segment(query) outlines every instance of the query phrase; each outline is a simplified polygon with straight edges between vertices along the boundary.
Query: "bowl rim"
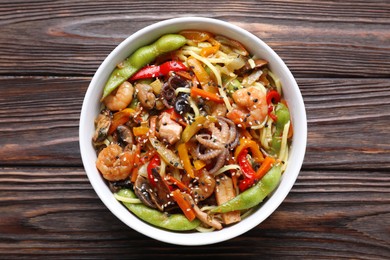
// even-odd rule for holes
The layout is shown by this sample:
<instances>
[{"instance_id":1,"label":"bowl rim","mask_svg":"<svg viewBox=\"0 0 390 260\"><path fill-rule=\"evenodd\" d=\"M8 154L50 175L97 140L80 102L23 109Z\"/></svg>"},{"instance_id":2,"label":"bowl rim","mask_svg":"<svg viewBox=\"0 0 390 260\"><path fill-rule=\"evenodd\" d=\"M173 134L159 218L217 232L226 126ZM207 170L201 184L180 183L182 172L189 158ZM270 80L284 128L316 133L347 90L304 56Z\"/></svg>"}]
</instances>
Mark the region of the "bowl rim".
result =
<instances>
[{"instance_id":1,"label":"bowl rim","mask_svg":"<svg viewBox=\"0 0 390 260\"><path fill-rule=\"evenodd\" d=\"M130 35L124 40L106 57L97 70L92 79L85 94L81 110L79 126L79 143L82 162L88 178L98 196L108 209L118 218L130 228L153 239L163 242L177 245L192 246L208 245L222 242L234 238L243 234L260 224L274 212L284 200L290 191L296 181L302 166L306 150L307 140L307 123L305 107L299 87L287 66L277 53L258 37L246 30L238 26L226 21L214 18L191 16L173 18L160 21L149 25L141 29ZM113 70L107 72L108 68L113 62L119 52L135 39L140 38L144 33L158 31L163 28L174 27L178 24L184 23L193 23L210 24L218 27L222 27L239 35L245 36L269 53L288 79L289 85L293 90L296 107L295 105L294 109L299 117L292 119L295 134L295 128L297 127L300 133L299 140L294 135L291 149L295 150L289 154L294 154L294 165L289 163L285 172L288 170L291 175L290 178L281 181L278 186L268 200L262 203L261 210L258 209L249 216L245 220L220 230L209 233L196 232L192 233L180 233L172 231L164 230L146 223L139 219L124 207L121 203L116 200L111 192L111 196L107 196L107 185L102 186L102 178L97 178L96 174L97 170L94 163L90 160L95 158L88 151L88 146L92 146L91 142L90 135L86 135L86 124L84 123L88 118L88 106L92 103L91 96L99 82ZM289 155L289 162L292 158Z\"/></svg>"}]
</instances>

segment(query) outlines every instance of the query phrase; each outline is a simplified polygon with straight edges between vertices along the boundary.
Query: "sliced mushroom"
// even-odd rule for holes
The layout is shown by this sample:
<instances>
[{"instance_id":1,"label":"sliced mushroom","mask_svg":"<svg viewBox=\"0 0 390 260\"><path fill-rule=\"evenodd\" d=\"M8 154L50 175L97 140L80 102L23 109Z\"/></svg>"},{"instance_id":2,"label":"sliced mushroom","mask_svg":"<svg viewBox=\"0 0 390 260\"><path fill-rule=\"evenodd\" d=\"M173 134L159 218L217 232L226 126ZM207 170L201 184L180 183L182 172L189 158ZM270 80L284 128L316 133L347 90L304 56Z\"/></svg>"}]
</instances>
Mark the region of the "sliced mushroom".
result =
<instances>
[{"instance_id":1,"label":"sliced mushroom","mask_svg":"<svg viewBox=\"0 0 390 260\"><path fill-rule=\"evenodd\" d=\"M150 184L147 179L140 175L139 174L134 185L134 191L137 197L146 205L152 208L157 208L155 201L156 201L156 196Z\"/></svg>"},{"instance_id":2,"label":"sliced mushroom","mask_svg":"<svg viewBox=\"0 0 390 260\"><path fill-rule=\"evenodd\" d=\"M155 168L153 168L152 171L152 175L154 179L156 185L154 188L157 194L158 202L157 200L156 206L162 211L166 211L170 209L176 203L170 194L171 193L168 185L166 182Z\"/></svg>"},{"instance_id":3,"label":"sliced mushroom","mask_svg":"<svg viewBox=\"0 0 390 260\"><path fill-rule=\"evenodd\" d=\"M261 68L262 67L268 64L268 61L263 59L255 59L257 60L253 60L254 64L251 64L249 61L249 59L242 68L236 71L237 75L242 76L246 75L244 74L249 74L252 70Z\"/></svg>"},{"instance_id":4,"label":"sliced mushroom","mask_svg":"<svg viewBox=\"0 0 390 260\"><path fill-rule=\"evenodd\" d=\"M114 193L118 192L120 189L125 188L132 188L133 186L133 185L130 179L128 177L127 179L119 181L110 181L108 182L110 190Z\"/></svg>"},{"instance_id":5,"label":"sliced mushroom","mask_svg":"<svg viewBox=\"0 0 390 260\"><path fill-rule=\"evenodd\" d=\"M153 169L152 172L153 177L155 180L156 186L152 187L149 181L144 177L140 175L138 176L134 185L134 191L137 197L146 205L152 208L155 208L161 211L168 211L176 207L175 203L173 199L170 194L170 190L167 184L160 175L156 169Z\"/></svg>"},{"instance_id":6,"label":"sliced mushroom","mask_svg":"<svg viewBox=\"0 0 390 260\"><path fill-rule=\"evenodd\" d=\"M249 54L245 47L239 42L235 40L219 35L214 38L221 43L221 44L226 45L234 49L236 53L237 53L244 56L248 56Z\"/></svg>"},{"instance_id":7,"label":"sliced mushroom","mask_svg":"<svg viewBox=\"0 0 390 260\"><path fill-rule=\"evenodd\" d=\"M125 146L125 149L131 149L131 148L134 143L134 139L133 134L131 130L128 126L122 125L121 125L117 127L117 132L119 137L119 141Z\"/></svg>"}]
</instances>

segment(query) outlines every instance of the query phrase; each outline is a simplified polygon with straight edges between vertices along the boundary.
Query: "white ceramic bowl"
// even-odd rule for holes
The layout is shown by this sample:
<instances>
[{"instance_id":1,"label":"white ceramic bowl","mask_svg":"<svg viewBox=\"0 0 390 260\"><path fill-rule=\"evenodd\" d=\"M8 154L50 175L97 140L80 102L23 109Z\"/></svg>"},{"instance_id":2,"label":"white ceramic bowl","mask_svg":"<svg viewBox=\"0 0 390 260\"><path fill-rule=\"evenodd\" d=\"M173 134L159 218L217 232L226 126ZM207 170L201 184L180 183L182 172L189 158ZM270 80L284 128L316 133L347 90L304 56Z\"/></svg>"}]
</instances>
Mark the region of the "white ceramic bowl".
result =
<instances>
[{"instance_id":1,"label":"white ceramic bowl","mask_svg":"<svg viewBox=\"0 0 390 260\"><path fill-rule=\"evenodd\" d=\"M275 211L277 207L281 204L293 186L300 171L306 149L307 129L306 115L302 97L296 81L282 59L264 42L249 32L230 23L215 19L196 17L182 17L158 22L142 29L127 38L113 50L100 66L94 76L87 90L82 107L79 132L80 147L83 164L89 179L95 191L106 206L111 212L132 229L157 240L178 245L206 245L221 242L238 236L257 226ZM253 214L236 224L218 231L207 233L194 232L190 233L182 233L163 230L150 225L137 218L116 200L96 168L95 163L97 156L91 141L94 131L94 120L99 113L100 99L106 81L117 64L125 59L133 52L140 47L149 44L164 34L178 32L184 29L191 29L206 30L216 34L221 34L240 41L248 50L252 54L269 61L269 67L280 79L282 83L284 96L288 103L292 118L294 134L287 167L282 177L281 182L270 198L264 203Z\"/></svg>"}]
</instances>

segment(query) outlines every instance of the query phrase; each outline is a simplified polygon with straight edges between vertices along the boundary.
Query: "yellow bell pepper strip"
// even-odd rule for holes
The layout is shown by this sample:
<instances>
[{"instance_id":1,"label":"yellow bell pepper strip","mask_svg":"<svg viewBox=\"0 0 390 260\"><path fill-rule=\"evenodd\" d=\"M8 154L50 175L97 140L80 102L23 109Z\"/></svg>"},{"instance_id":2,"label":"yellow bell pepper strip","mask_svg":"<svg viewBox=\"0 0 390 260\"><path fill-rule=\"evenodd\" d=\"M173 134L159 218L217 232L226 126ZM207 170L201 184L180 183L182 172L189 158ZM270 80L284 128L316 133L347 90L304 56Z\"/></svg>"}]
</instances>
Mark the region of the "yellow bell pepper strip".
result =
<instances>
[{"instance_id":1,"label":"yellow bell pepper strip","mask_svg":"<svg viewBox=\"0 0 390 260\"><path fill-rule=\"evenodd\" d=\"M184 30L178 33L183 36L187 39L196 42L203 42L214 36L210 33L205 31L187 30Z\"/></svg>"},{"instance_id":2,"label":"yellow bell pepper strip","mask_svg":"<svg viewBox=\"0 0 390 260\"><path fill-rule=\"evenodd\" d=\"M252 186L255 182L263 177L272 167L275 162L275 160L273 157L267 156L259 168L252 176L248 178L248 177L245 178L238 184L240 191L243 191L247 189Z\"/></svg>"},{"instance_id":3,"label":"yellow bell pepper strip","mask_svg":"<svg viewBox=\"0 0 390 260\"><path fill-rule=\"evenodd\" d=\"M206 117L202 116L197 116L199 117L196 117L193 123L189 125L187 125L185 129L183 131L181 137L181 141L185 143L189 141L191 138L193 136L200 130L207 121L214 122L216 121L216 118L211 116Z\"/></svg>"},{"instance_id":4,"label":"yellow bell pepper strip","mask_svg":"<svg viewBox=\"0 0 390 260\"><path fill-rule=\"evenodd\" d=\"M255 162L259 163L263 161L264 159L264 157L261 151L260 150L259 146L256 141L249 139L244 138L240 138L239 145L236 149L234 155L235 158L238 158L238 156L241 152L242 151L249 148L255 161Z\"/></svg>"},{"instance_id":5,"label":"yellow bell pepper strip","mask_svg":"<svg viewBox=\"0 0 390 260\"><path fill-rule=\"evenodd\" d=\"M158 56L168 52L176 50L183 46L186 42L186 38L184 36L177 34L167 34L162 36L157 40L150 45L144 46L138 49L125 60L114 69L109 78L104 88L102 97L101 101L126 80L139 70L156 59Z\"/></svg>"},{"instance_id":6,"label":"yellow bell pepper strip","mask_svg":"<svg viewBox=\"0 0 390 260\"><path fill-rule=\"evenodd\" d=\"M150 128L145 126L140 126L138 127L133 127L133 132L134 136L141 136L145 135L149 132Z\"/></svg>"},{"instance_id":7,"label":"yellow bell pepper strip","mask_svg":"<svg viewBox=\"0 0 390 260\"><path fill-rule=\"evenodd\" d=\"M191 56L187 59L187 62L190 68L194 73L199 82L203 89L209 92L213 93L217 93L218 89L212 85L213 81L211 80L210 76L205 69L202 64L199 60Z\"/></svg>"},{"instance_id":8,"label":"yellow bell pepper strip","mask_svg":"<svg viewBox=\"0 0 390 260\"><path fill-rule=\"evenodd\" d=\"M130 108L127 108L117 112L113 115L113 119L111 125L109 129L109 134L111 134L116 130L119 125L122 125L129 121L131 116L135 113L135 110Z\"/></svg>"},{"instance_id":9,"label":"yellow bell pepper strip","mask_svg":"<svg viewBox=\"0 0 390 260\"><path fill-rule=\"evenodd\" d=\"M186 193L182 193L179 189L177 189L173 191L172 190L171 194L173 198L174 199L189 221L193 221L196 217L196 215L191 202L189 198L187 197L190 196Z\"/></svg>"},{"instance_id":10,"label":"yellow bell pepper strip","mask_svg":"<svg viewBox=\"0 0 390 260\"><path fill-rule=\"evenodd\" d=\"M188 152L188 150L186 146L186 143L180 143L177 148L178 154L180 159L181 159L184 169L188 175L192 178L196 177L195 176L195 174L193 168L191 164L190 158Z\"/></svg>"},{"instance_id":11,"label":"yellow bell pepper strip","mask_svg":"<svg viewBox=\"0 0 390 260\"><path fill-rule=\"evenodd\" d=\"M213 38L212 37L207 40L208 41L214 46L209 47L205 47L201 49L200 54L201 56L206 57L207 57L217 52L219 49L221 45L220 43Z\"/></svg>"},{"instance_id":12,"label":"yellow bell pepper strip","mask_svg":"<svg viewBox=\"0 0 390 260\"><path fill-rule=\"evenodd\" d=\"M201 97L207 100L209 100L220 104L224 103L224 101L218 94L209 92L205 90L196 87L192 87L190 93L191 97Z\"/></svg>"},{"instance_id":13,"label":"yellow bell pepper strip","mask_svg":"<svg viewBox=\"0 0 390 260\"><path fill-rule=\"evenodd\" d=\"M197 170L199 170L206 166L206 163L204 161L200 160L194 160L193 165L194 163L194 168Z\"/></svg>"}]
</instances>

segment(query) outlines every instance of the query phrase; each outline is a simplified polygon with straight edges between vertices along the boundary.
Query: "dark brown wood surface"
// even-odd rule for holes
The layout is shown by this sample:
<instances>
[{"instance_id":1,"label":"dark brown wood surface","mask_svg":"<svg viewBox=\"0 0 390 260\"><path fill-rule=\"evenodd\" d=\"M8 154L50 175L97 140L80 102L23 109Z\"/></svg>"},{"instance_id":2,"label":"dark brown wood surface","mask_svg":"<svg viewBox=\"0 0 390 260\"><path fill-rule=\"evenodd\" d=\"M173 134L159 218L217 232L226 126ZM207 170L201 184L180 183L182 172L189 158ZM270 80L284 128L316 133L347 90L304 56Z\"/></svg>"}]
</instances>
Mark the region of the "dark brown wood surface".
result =
<instances>
[{"instance_id":1,"label":"dark brown wood surface","mask_svg":"<svg viewBox=\"0 0 390 260\"><path fill-rule=\"evenodd\" d=\"M178 258L222 257L227 258L268 259L273 258L388 259L390 255L390 1L384 1L117 1L0 1L0 259L47 259ZM121 222L104 206L90 185L81 162L78 140L79 117L84 94L93 75L99 65L115 46L129 35L151 23L170 18L189 15L218 18L240 26L258 36L273 48L284 60L296 78L305 102L308 120L308 142L306 156L298 180L284 202L267 220L252 230L232 240L208 246L193 247L177 246L153 240L129 228Z\"/></svg>"}]
</instances>

